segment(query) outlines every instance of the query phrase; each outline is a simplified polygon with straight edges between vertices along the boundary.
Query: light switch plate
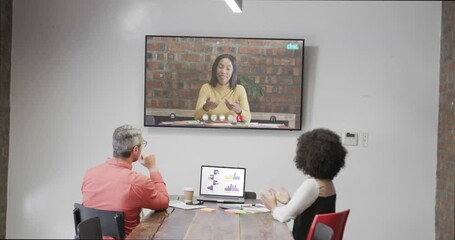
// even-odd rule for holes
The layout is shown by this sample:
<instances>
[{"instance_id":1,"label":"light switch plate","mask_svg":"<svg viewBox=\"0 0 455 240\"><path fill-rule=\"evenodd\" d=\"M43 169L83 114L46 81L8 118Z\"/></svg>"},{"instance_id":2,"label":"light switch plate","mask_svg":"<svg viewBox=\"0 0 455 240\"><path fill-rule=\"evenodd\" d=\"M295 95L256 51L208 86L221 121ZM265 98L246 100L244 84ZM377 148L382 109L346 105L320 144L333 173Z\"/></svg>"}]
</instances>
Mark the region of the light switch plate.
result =
<instances>
[{"instance_id":1,"label":"light switch plate","mask_svg":"<svg viewBox=\"0 0 455 240\"><path fill-rule=\"evenodd\" d=\"M343 136L343 143L344 145L353 146L357 146L358 144L358 133L352 132L345 132Z\"/></svg>"},{"instance_id":2,"label":"light switch plate","mask_svg":"<svg viewBox=\"0 0 455 240\"><path fill-rule=\"evenodd\" d=\"M363 147L368 147L368 133L363 133L362 138L362 143Z\"/></svg>"}]
</instances>

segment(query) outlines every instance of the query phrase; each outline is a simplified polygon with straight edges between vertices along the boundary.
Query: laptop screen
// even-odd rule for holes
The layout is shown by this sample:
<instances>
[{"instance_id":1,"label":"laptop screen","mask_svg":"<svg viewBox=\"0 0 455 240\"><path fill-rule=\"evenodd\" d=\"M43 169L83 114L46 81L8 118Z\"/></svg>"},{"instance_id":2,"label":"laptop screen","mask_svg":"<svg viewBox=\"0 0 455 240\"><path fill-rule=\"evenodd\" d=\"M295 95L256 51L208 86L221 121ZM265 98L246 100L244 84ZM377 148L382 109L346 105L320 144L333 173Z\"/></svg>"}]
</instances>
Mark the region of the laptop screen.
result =
<instances>
[{"instance_id":1,"label":"laptop screen","mask_svg":"<svg viewBox=\"0 0 455 240\"><path fill-rule=\"evenodd\" d=\"M244 197L245 187L246 168L232 167L213 166L201 165L200 188L200 195L226 196L239 197Z\"/></svg>"}]
</instances>

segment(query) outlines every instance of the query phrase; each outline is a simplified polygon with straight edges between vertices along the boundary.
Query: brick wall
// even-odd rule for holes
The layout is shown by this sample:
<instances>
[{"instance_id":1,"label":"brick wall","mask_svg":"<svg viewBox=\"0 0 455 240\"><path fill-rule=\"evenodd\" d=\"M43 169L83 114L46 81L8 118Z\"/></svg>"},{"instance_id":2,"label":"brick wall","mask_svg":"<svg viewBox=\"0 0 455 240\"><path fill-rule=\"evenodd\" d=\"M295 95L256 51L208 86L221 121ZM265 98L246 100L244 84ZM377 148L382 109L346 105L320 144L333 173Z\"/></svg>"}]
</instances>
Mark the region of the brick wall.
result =
<instances>
[{"instance_id":1,"label":"brick wall","mask_svg":"<svg viewBox=\"0 0 455 240\"><path fill-rule=\"evenodd\" d=\"M0 239L4 239L6 235L6 220L7 198L7 184L8 170L9 148L9 142L10 98L10 80L11 58L11 47L12 25L12 0L1 0L0 3Z\"/></svg>"},{"instance_id":2,"label":"brick wall","mask_svg":"<svg viewBox=\"0 0 455 240\"><path fill-rule=\"evenodd\" d=\"M451 240L455 239L454 230L455 196L455 113L455 2L447 1L442 1L442 8L441 44L440 61L440 89L439 112L438 141L437 181L435 215L436 240Z\"/></svg>"},{"instance_id":3,"label":"brick wall","mask_svg":"<svg viewBox=\"0 0 455 240\"><path fill-rule=\"evenodd\" d=\"M229 53L236 57L239 68L239 76L245 77L256 85L254 89L247 84L241 83L247 89L250 111L255 112L296 113L296 125L299 125L301 106L301 71L302 61L301 56L303 49L300 45L297 50L285 48L290 41L271 41L239 39L199 38L193 38L189 41L181 41L181 38L159 37L154 37L152 41L147 41L146 81L146 107L159 108L168 108L194 110L200 87L210 81L212 65L216 57L222 53ZM254 95L257 91L262 91L263 95Z\"/></svg>"}]
</instances>

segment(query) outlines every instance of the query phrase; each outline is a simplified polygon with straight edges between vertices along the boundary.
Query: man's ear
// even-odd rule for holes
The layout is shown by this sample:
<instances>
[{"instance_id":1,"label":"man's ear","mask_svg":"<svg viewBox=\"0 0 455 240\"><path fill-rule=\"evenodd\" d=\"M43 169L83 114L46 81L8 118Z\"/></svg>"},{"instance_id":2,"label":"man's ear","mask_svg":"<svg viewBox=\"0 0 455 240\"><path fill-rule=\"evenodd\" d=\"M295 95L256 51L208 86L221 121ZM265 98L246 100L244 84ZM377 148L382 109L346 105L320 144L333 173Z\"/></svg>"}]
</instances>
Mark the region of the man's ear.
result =
<instances>
[{"instance_id":1,"label":"man's ear","mask_svg":"<svg viewBox=\"0 0 455 240\"><path fill-rule=\"evenodd\" d=\"M135 162L138 160L139 160L140 152L140 150L138 146L134 146L131 152L132 161Z\"/></svg>"},{"instance_id":2,"label":"man's ear","mask_svg":"<svg viewBox=\"0 0 455 240\"><path fill-rule=\"evenodd\" d=\"M138 146L134 146L133 148L133 152L138 153L139 151L139 147Z\"/></svg>"}]
</instances>

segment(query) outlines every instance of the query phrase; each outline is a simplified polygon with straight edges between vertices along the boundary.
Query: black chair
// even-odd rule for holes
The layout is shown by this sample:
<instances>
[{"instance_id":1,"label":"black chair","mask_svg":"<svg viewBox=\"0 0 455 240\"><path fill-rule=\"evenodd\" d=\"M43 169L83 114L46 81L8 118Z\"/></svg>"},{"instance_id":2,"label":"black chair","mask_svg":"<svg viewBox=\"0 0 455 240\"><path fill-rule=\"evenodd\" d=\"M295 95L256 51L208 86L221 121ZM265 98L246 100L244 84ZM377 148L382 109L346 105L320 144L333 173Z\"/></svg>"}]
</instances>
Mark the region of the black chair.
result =
<instances>
[{"instance_id":1,"label":"black chair","mask_svg":"<svg viewBox=\"0 0 455 240\"><path fill-rule=\"evenodd\" d=\"M110 211L84 207L82 204L75 203L73 213L75 227L76 237L80 236L78 229L78 224L85 220L95 217L99 217L101 225L102 235L107 236L113 237L117 239L124 240L125 236L124 217L123 212Z\"/></svg>"},{"instance_id":2,"label":"black chair","mask_svg":"<svg viewBox=\"0 0 455 240\"><path fill-rule=\"evenodd\" d=\"M78 236L77 234L78 239L84 240L87 239L87 240L92 239L103 239L103 237L101 227L101 223L99 217L94 217L80 222L77 226L77 230Z\"/></svg>"}]
</instances>

